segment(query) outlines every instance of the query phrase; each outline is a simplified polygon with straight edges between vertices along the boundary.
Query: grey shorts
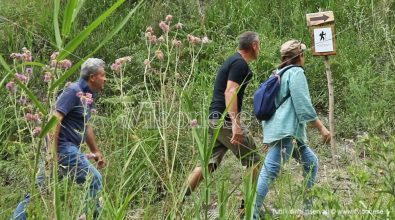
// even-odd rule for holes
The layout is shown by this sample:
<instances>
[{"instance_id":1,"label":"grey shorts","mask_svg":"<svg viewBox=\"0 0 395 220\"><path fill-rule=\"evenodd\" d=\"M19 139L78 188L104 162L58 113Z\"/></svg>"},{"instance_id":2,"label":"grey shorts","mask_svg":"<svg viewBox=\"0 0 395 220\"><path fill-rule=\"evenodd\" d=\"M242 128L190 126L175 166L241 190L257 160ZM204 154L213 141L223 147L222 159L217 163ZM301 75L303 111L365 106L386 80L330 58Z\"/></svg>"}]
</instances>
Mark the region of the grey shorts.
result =
<instances>
[{"instance_id":1,"label":"grey shorts","mask_svg":"<svg viewBox=\"0 0 395 220\"><path fill-rule=\"evenodd\" d=\"M217 138L214 145L210 159L209 163L214 164L217 168L222 160L227 150L231 150L236 157L241 161L242 165L248 167L260 163L260 157L256 149L256 144L253 138L248 129L242 128L243 132L243 140L241 144L234 144L230 143L232 136L232 131L231 126L222 126L220 130ZM213 119L209 121L210 125L209 132L209 143L208 147L211 147L212 140L216 129L217 128L218 120ZM229 122L226 123L230 124Z\"/></svg>"}]
</instances>

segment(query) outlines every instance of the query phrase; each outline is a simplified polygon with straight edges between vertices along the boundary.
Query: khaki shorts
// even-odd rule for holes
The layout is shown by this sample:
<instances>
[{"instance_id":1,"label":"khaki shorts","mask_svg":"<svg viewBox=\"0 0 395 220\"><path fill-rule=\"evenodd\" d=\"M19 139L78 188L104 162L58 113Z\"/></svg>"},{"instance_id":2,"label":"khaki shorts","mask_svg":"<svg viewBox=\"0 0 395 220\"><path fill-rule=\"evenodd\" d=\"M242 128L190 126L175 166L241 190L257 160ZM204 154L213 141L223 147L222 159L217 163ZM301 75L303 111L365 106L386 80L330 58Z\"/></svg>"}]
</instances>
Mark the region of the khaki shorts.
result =
<instances>
[{"instance_id":1,"label":"khaki shorts","mask_svg":"<svg viewBox=\"0 0 395 220\"><path fill-rule=\"evenodd\" d=\"M215 165L215 167L218 167L222 160L227 150L231 150L236 157L241 161L242 165L248 167L252 165L260 163L260 157L256 149L256 144L253 138L248 129L242 128L243 132L243 140L241 144L234 144L230 143L232 136L232 131L231 126L223 126L220 130L217 138L214 145L210 159L209 163ZM218 120L211 119L209 122L210 126L209 131L209 147L211 147L211 142L213 138L214 133L217 127ZM224 122L224 123L231 124L228 122Z\"/></svg>"}]
</instances>

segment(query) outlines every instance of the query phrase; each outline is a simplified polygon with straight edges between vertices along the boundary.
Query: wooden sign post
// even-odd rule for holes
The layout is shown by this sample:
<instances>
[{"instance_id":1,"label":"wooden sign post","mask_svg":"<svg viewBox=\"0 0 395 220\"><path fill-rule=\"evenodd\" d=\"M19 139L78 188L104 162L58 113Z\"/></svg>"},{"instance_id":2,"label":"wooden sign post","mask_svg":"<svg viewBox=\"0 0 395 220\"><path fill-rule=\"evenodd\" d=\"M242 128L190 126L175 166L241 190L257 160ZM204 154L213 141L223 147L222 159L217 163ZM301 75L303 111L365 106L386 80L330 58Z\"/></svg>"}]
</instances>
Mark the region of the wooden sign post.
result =
<instances>
[{"instance_id":1,"label":"wooden sign post","mask_svg":"<svg viewBox=\"0 0 395 220\"><path fill-rule=\"evenodd\" d=\"M331 138L332 163L337 167L338 165L336 157L337 154L335 138L334 107L334 93L333 82L329 59L329 55L336 55L335 31L334 20L334 15L332 11L325 11L316 13L306 14L307 26L309 27L310 33L312 40L312 54L315 56L324 56L325 69L327 77L329 97L329 122L330 126Z\"/></svg>"}]
</instances>

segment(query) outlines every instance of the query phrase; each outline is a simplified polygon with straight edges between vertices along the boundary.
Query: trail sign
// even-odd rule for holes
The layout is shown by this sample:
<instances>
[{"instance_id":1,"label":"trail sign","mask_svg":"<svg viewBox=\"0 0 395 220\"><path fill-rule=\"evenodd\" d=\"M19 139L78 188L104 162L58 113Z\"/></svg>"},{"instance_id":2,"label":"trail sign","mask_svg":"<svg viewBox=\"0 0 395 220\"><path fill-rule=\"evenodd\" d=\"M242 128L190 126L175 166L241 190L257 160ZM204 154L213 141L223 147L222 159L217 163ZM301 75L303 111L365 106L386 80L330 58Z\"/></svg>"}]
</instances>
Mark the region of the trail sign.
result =
<instances>
[{"instance_id":1,"label":"trail sign","mask_svg":"<svg viewBox=\"0 0 395 220\"><path fill-rule=\"evenodd\" d=\"M306 14L307 26L314 26L323 24L328 23L333 23L334 21L334 15L332 11L325 11L327 12L322 12Z\"/></svg>"},{"instance_id":2,"label":"trail sign","mask_svg":"<svg viewBox=\"0 0 395 220\"><path fill-rule=\"evenodd\" d=\"M334 104L334 93L332 73L330 66L329 57L328 55L336 55L335 35L334 20L334 16L332 11L327 11L325 12L320 12L316 13L306 14L307 25L310 31L312 39L312 54L318 56L324 56L324 61L327 78L328 85L329 105L329 118L331 138L330 140L332 155L332 161L335 166L338 167L337 157L337 153L335 139Z\"/></svg>"},{"instance_id":3,"label":"trail sign","mask_svg":"<svg viewBox=\"0 0 395 220\"><path fill-rule=\"evenodd\" d=\"M320 56L335 55L336 53L335 35L334 22L334 15L332 11L327 11L325 12L320 12L316 13L306 14L307 25L308 25L310 30L312 41L312 54L316 56Z\"/></svg>"},{"instance_id":4,"label":"trail sign","mask_svg":"<svg viewBox=\"0 0 395 220\"><path fill-rule=\"evenodd\" d=\"M321 27L313 29L314 40L315 52L319 53L324 52L333 52L334 50L334 46L332 38L332 28L330 27L324 27L322 28Z\"/></svg>"}]
</instances>

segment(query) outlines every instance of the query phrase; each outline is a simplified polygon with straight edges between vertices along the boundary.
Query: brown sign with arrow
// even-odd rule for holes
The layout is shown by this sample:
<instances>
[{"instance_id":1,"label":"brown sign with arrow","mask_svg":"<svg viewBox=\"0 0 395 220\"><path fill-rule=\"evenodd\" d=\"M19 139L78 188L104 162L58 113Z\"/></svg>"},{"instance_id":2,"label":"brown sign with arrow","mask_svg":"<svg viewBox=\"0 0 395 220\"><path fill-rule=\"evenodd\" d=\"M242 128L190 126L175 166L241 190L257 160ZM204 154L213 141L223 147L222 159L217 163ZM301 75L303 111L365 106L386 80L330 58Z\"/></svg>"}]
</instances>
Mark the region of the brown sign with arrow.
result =
<instances>
[{"instance_id":1,"label":"brown sign with arrow","mask_svg":"<svg viewBox=\"0 0 395 220\"><path fill-rule=\"evenodd\" d=\"M320 12L316 13L306 14L307 26L312 27L310 26L315 26L334 22L334 15L332 11L326 11L324 12Z\"/></svg>"},{"instance_id":2,"label":"brown sign with arrow","mask_svg":"<svg viewBox=\"0 0 395 220\"><path fill-rule=\"evenodd\" d=\"M321 11L321 12L306 14L307 26L308 24L311 35L312 41L312 54L316 56L336 55L335 31L334 22L334 15L333 11Z\"/></svg>"}]
</instances>

